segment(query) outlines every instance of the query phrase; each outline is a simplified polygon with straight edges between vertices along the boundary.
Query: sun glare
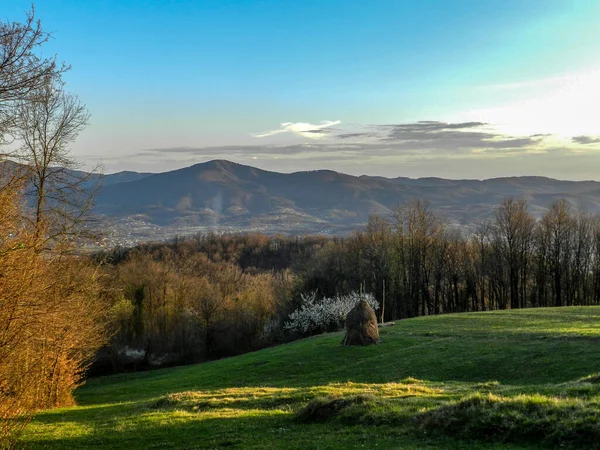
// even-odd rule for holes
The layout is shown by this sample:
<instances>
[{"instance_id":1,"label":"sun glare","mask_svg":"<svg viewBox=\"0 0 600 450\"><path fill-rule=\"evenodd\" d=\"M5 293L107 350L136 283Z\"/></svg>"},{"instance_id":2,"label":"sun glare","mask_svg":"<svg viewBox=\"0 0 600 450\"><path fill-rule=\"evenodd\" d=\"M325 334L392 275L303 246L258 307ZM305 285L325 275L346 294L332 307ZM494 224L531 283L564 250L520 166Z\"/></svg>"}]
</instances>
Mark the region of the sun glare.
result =
<instances>
[{"instance_id":1,"label":"sun glare","mask_svg":"<svg viewBox=\"0 0 600 450\"><path fill-rule=\"evenodd\" d=\"M527 82L506 87L510 89L529 88L542 85L547 86L544 93L530 98L526 100L510 103L500 107L470 111L462 117L466 120L473 120L496 124L495 128L504 133L515 135L552 134L560 138L565 138L580 135L591 135L600 134L600 123L598 119L598 112L600 101L600 67L596 69L550 80L541 80L537 82Z\"/></svg>"}]
</instances>

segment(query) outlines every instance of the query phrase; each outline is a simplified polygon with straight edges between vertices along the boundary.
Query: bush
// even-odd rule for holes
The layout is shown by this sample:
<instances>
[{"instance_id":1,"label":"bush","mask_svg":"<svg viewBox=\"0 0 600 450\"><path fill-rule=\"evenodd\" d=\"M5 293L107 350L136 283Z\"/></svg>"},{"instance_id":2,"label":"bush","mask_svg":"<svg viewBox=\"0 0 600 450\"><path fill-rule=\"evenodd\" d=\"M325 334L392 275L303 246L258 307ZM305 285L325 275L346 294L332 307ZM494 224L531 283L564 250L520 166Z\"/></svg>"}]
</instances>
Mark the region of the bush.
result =
<instances>
[{"instance_id":1,"label":"bush","mask_svg":"<svg viewBox=\"0 0 600 450\"><path fill-rule=\"evenodd\" d=\"M379 304L372 294L361 294L354 292L344 296L337 296L333 298L323 298L318 300L315 292L308 295L301 294L302 302L301 307L289 315L288 320L284 325L284 330L294 333L307 334L319 331L336 330L343 328L346 316L350 311L360 300L364 300L375 310L379 310Z\"/></svg>"}]
</instances>

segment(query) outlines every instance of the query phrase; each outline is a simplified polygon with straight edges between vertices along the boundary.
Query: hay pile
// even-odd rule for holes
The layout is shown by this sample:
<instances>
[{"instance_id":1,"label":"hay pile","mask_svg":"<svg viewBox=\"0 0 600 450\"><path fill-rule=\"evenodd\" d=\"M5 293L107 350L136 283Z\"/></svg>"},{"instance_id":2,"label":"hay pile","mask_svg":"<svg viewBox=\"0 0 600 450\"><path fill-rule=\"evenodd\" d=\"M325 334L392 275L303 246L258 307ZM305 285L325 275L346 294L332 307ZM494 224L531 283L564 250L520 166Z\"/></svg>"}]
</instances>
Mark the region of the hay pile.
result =
<instances>
[{"instance_id":1,"label":"hay pile","mask_svg":"<svg viewBox=\"0 0 600 450\"><path fill-rule=\"evenodd\" d=\"M342 341L343 345L365 345L376 344L380 342L378 330L377 319L374 311L365 300L360 300L347 315L346 320L346 334L344 340Z\"/></svg>"}]
</instances>

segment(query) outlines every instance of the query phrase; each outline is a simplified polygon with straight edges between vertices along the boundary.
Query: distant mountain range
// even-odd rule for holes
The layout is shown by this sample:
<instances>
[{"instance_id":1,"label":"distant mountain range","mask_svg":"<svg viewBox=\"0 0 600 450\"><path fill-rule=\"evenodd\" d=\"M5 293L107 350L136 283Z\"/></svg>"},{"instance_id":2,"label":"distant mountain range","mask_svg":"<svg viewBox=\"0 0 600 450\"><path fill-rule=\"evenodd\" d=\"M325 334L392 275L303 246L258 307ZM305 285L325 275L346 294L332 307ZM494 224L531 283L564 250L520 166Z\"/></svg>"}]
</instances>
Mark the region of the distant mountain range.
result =
<instances>
[{"instance_id":1,"label":"distant mountain range","mask_svg":"<svg viewBox=\"0 0 600 450\"><path fill-rule=\"evenodd\" d=\"M328 170L305 171L287 174L268 171L223 160L215 160L185 168L162 173L121 172L107 175L93 175L102 187L95 201L95 210L104 220L106 227L119 243L128 244L149 239L154 240L201 231L257 231L269 233L343 233L362 227L372 214L387 216L399 205L415 199L427 199L434 211L456 226L469 226L493 217L494 209L507 197L524 197L529 203L531 212L539 218L554 200L563 199L592 213L600 213L600 181L563 181L542 177L512 177L483 180L452 180L437 178L387 178L375 176L353 176Z\"/></svg>"},{"instance_id":2,"label":"distant mountain range","mask_svg":"<svg viewBox=\"0 0 600 450\"><path fill-rule=\"evenodd\" d=\"M476 223L493 216L493 211L506 197L525 197L533 213L539 217L555 199L564 198L577 207L582 207L593 213L600 212L600 182L590 181L577 182L538 177L514 177L483 180L451 180L436 178L388 178L373 176L354 176L327 170L306 171L287 174L268 171L223 160L215 160L185 168L157 174L122 172L102 177L104 186L96 201L96 212L115 219L136 219L152 225L185 227L222 226L237 229L268 229L291 232L341 232L359 227L365 224L371 214L389 215L395 207L408 201L420 198L429 200L432 208L452 223L466 225Z\"/></svg>"}]
</instances>

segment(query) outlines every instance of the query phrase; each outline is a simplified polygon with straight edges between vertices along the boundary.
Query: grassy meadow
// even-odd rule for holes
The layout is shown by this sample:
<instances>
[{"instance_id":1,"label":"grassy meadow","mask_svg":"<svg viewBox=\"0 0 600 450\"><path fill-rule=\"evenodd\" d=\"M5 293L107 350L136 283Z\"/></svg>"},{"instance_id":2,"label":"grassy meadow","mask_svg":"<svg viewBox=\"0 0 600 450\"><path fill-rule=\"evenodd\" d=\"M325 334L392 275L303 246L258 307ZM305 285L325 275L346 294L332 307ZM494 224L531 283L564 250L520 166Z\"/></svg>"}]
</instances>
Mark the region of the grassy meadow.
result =
<instances>
[{"instance_id":1,"label":"grassy meadow","mask_svg":"<svg viewBox=\"0 0 600 450\"><path fill-rule=\"evenodd\" d=\"M600 367L600 307L566 307L432 316L400 321L394 326L381 328L382 345L366 347L340 347L343 333L330 333L236 357L203 364L92 379L76 391L77 407L40 412L27 427L21 442L28 448L113 448L120 449L175 448L301 449L534 448L546 447L589 448L600 446Z\"/></svg>"}]
</instances>

